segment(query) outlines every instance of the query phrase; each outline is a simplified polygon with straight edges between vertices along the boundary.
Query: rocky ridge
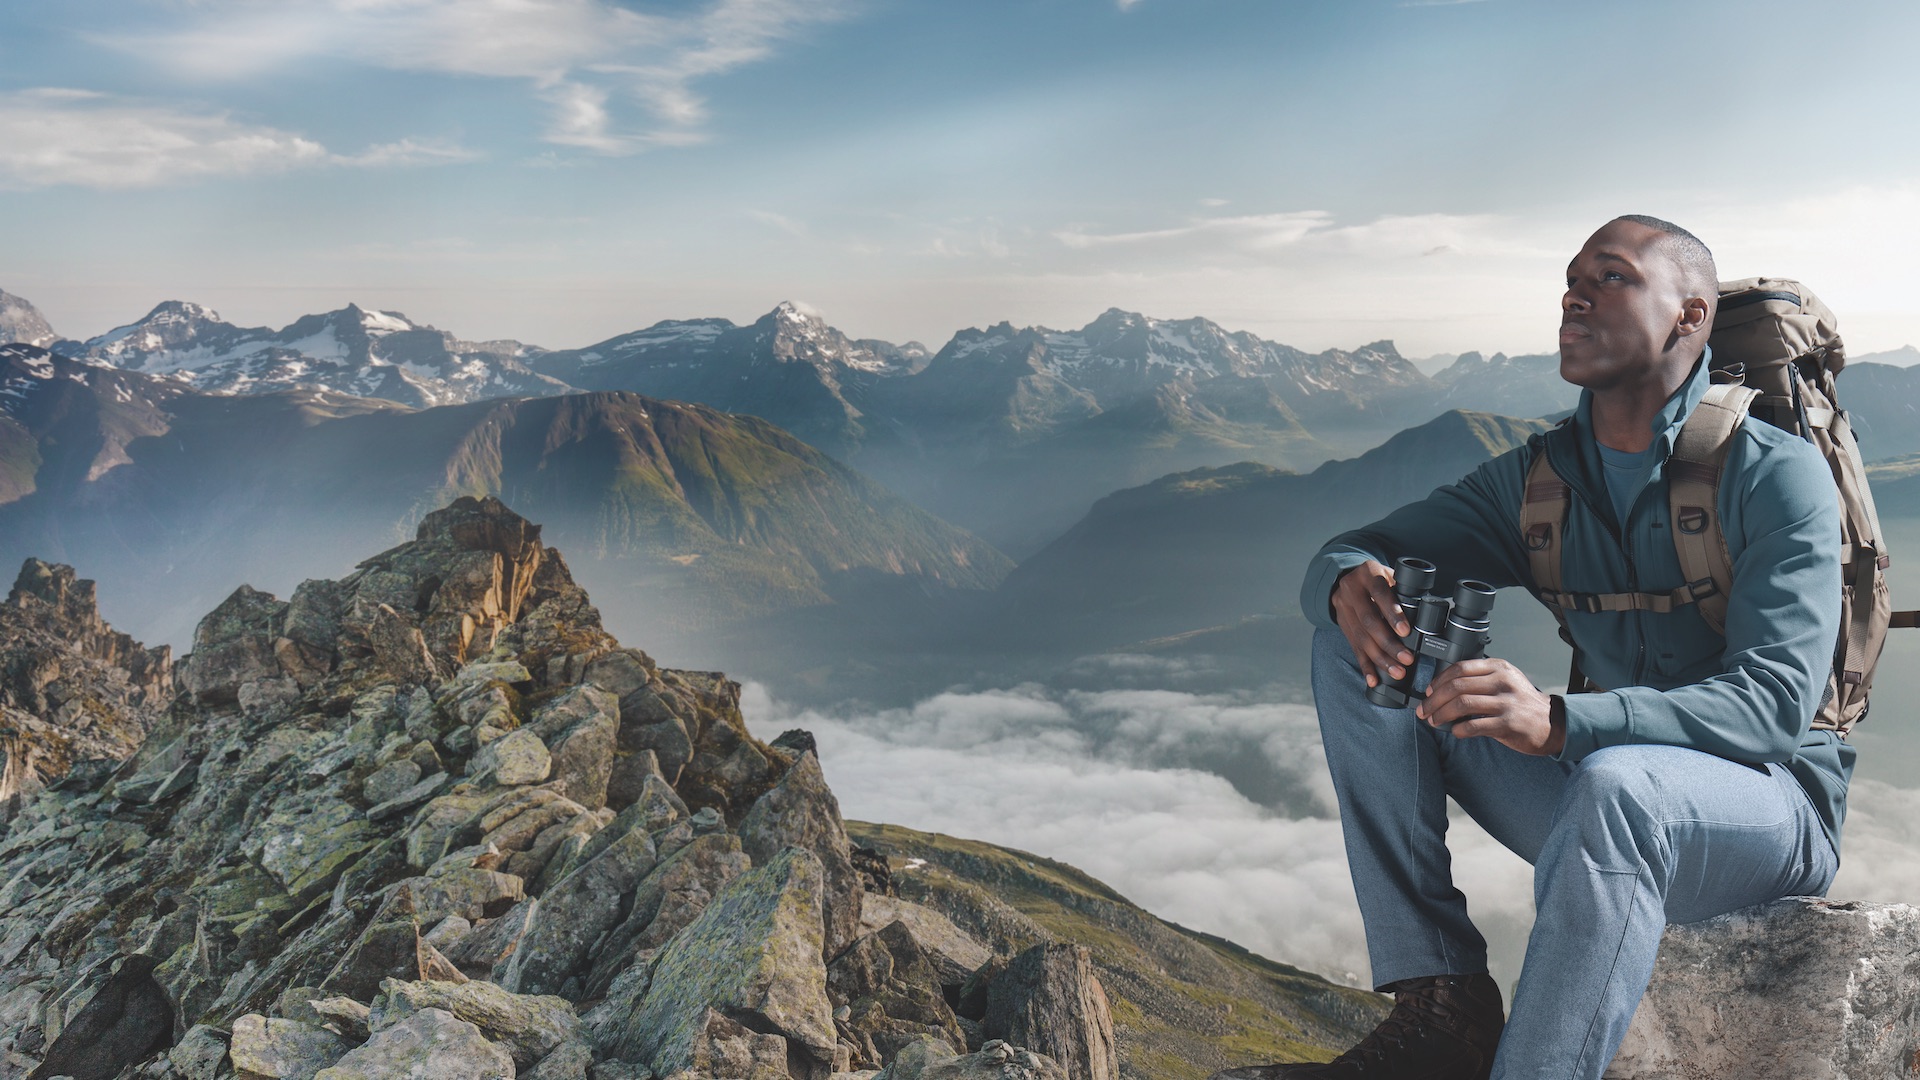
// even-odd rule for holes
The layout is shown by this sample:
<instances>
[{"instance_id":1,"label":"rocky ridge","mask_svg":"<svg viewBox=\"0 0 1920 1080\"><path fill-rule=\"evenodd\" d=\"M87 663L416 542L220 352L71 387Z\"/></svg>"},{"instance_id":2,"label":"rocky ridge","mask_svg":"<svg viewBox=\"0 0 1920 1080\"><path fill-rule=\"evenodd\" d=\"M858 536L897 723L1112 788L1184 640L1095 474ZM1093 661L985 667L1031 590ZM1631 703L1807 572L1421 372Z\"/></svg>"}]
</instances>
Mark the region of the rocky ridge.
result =
<instances>
[{"instance_id":1,"label":"rocky ridge","mask_svg":"<svg viewBox=\"0 0 1920 1080\"><path fill-rule=\"evenodd\" d=\"M28 559L0 610L0 779L0 823L9 819L23 801L67 777L76 763L96 772L113 766L135 752L172 697L171 649L165 645L151 649L108 626L97 612L94 581L77 579L72 568Z\"/></svg>"},{"instance_id":2,"label":"rocky ridge","mask_svg":"<svg viewBox=\"0 0 1920 1080\"><path fill-rule=\"evenodd\" d=\"M887 1077L1052 1077L1117 1075L1105 999L1085 955L1069 946L999 957L933 910L893 897L869 913L864 898L889 886L885 860L852 846L805 732L764 743L746 731L735 685L720 675L670 670L615 641L540 530L495 500L464 498L425 517L414 540L376 556L339 581L307 580L285 601L242 585L198 625L192 653L171 669L178 688L136 753L23 796L0 848L0 1076L181 1078L260 1077L819 1078L850 1073ZM45 623L56 610L142 693L167 698L166 661L81 618L92 598L67 568L29 566L11 602Z\"/></svg>"}]
</instances>

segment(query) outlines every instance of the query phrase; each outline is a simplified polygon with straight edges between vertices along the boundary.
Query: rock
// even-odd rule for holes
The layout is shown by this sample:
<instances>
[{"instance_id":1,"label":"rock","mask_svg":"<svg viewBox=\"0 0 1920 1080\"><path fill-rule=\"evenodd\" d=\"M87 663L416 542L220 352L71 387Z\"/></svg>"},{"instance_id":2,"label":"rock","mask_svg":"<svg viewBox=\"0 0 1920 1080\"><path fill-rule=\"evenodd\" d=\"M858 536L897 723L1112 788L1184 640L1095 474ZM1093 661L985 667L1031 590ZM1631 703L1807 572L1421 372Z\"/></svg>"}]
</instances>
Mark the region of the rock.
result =
<instances>
[{"instance_id":1,"label":"rock","mask_svg":"<svg viewBox=\"0 0 1920 1080\"><path fill-rule=\"evenodd\" d=\"M656 865L656 850L649 833L634 828L557 883L530 913L527 929L499 981L510 990L523 993L556 993L586 964L592 946L619 923L635 887Z\"/></svg>"},{"instance_id":2,"label":"rock","mask_svg":"<svg viewBox=\"0 0 1920 1080\"><path fill-rule=\"evenodd\" d=\"M77 1080L111 1080L128 1065L139 1062L170 1043L173 1031L174 1012L168 996L152 976L156 961L146 955L132 955L123 959L114 971L79 1011L68 1018L33 1075L36 1080L64 1075Z\"/></svg>"},{"instance_id":3,"label":"rock","mask_svg":"<svg viewBox=\"0 0 1920 1080\"><path fill-rule=\"evenodd\" d=\"M417 961L416 966L420 980L461 984L472 980L435 947L422 938L417 944Z\"/></svg>"},{"instance_id":4,"label":"rock","mask_svg":"<svg viewBox=\"0 0 1920 1080\"><path fill-rule=\"evenodd\" d=\"M867 933L875 932L894 922L902 923L937 970L940 985L957 993L970 976L993 958L991 951L956 925L945 914L923 905L894 897L868 893L862 898L861 926Z\"/></svg>"},{"instance_id":5,"label":"rock","mask_svg":"<svg viewBox=\"0 0 1920 1080\"><path fill-rule=\"evenodd\" d=\"M168 1061L185 1080L216 1080L227 1055L228 1038L215 1029L205 1025L195 1025L187 1031L168 1052Z\"/></svg>"},{"instance_id":6,"label":"rock","mask_svg":"<svg viewBox=\"0 0 1920 1080\"><path fill-rule=\"evenodd\" d=\"M433 926L450 915L456 915L470 922L502 915L525 897L524 880L515 875L468 866L421 878L409 879L416 918L420 925Z\"/></svg>"},{"instance_id":7,"label":"rock","mask_svg":"<svg viewBox=\"0 0 1920 1080\"><path fill-rule=\"evenodd\" d=\"M850 850L852 862L861 879L862 886L869 896L879 896L892 897L897 895L897 890L892 880L891 869L885 855L876 849L853 845Z\"/></svg>"},{"instance_id":8,"label":"rock","mask_svg":"<svg viewBox=\"0 0 1920 1080\"><path fill-rule=\"evenodd\" d=\"M514 994L484 981L455 984L428 981L408 982L389 980L381 988L381 997L374 1007L373 1025L378 1029L424 1009L440 1009L477 1026L485 1037L506 1047L519 1068L531 1067L574 1036L579 1023L572 1004L558 997Z\"/></svg>"},{"instance_id":9,"label":"rock","mask_svg":"<svg viewBox=\"0 0 1920 1080\"><path fill-rule=\"evenodd\" d=\"M651 953L698 918L729 883L750 868L752 862L741 852L738 837L728 834L716 834L692 840L664 858L636 889L626 919L600 947L586 988L591 995L603 992L637 954ZM662 836L671 837L678 830L691 831L683 822ZM663 840L658 846L664 851L669 845Z\"/></svg>"},{"instance_id":10,"label":"rock","mask_svg":"<svg viewBox=\"0 0 1920 1080\"><path fill-rule=\"evenodd\" d=\"M528 900L516 906L505 915L474 928L443 950L444 955L465 973L474 978L491 978L495 968L505 963L518 946L538 901Z\"/></svg>"},{"instance_id":11,"label":"rock","mask_svg":"<svg viewBox=\"0 0 1920 1080\"><path fill-rule=\"evenodd\" d=\"M858 1051L852 1063L877 1068L896 1057L904 1047L930 1036L948 1045L950 1054L963 1054L967 1048L967 1039L943 994L937 970L903 922L894 922L876 933L863 936L846 949L828 968L828 989L833 1003L847 1007L846 1018L838 1026L843 1037L851 1040Z\"/></svg>"},{"instance_id":12,"label":"rock","mask_svg":"<svg viewBox=\"0 0 1920 1080\"><path fill-rule=\"evenodd\" d=\"M362 785L363 796L371 803L376 805L394 799L420 781L422 773L420 765L410 759L403 758L388 763L369 775Z\"/></svg>"},{"instance_id":13,"label":"rock","mask_svg":"<svg viewBox=\"0 0 1920 1080\"><path fill-rule=\"evenodd\" d=\"M589 1080L593 1062L591 1045L578 1038L563 1043L552 1050L530 1071L521 1073L522 1080Z\"/></svg>"},{"instance_id":14,"label":"rock","mask_svg":"<svg viewBox=\"0 0 1920 1080\"><path fill-rule=\"evenodd\" d=\"M776 1033L793 1044L794 1058L818 1066L804 1071L824 1076L836 1043L821 958L823 875L818 859L803 849L786 849L768 863L736 878L691 925L670 940L653 962L647 995L610 1044L596 1047L603 1055L646 1062L662 1076L691 1067L707 1036L707 1014L714 1009L763 1033Z\"/></svg>"},{"instance_id":15,"label":"rock","mask_svg":"<svg viewBox=\"0 0 1920 1080\"><path fill-rule=\"evenodd\" d=\"M345 997L334 996L315 998L310 1001L310 1008L324 1023L336 1029L342 1034L356 1041L363 1041L369 1037L371 1031L369 1006Z\"/></svg>"},{"instance_id":16,"label":"rock","mask_svg":"<svg viewBox=\"0 0 1920 1080\"><path fill-rule=\"evenodd\" d=\"M229 1055L240 1080L310 1080L318 1071L338 1061L352 1046L334 1033L293 1020L262 1017L258 1014L249 1014L234 1020Z\"/></svg>"},{"instance_id":17,"label":"rock","mask_svg":"<svg viewBox=\"0 0 1920 1080\"><path fill-rule=\"evenodd\" d=\"M449 778L443 771L426 777L390 798L369 808L366 815L369 821L378 822L397 815L427 801L445 787Z\"/></svg>"},{"instance_id":18,"label":"rock","mask_svg":"<svg viewBox=\"0 0 1920 1080\"><path fill-rule=\"evenodd\" d=\"M1817 1080L1911 1075L1920 1059L1920 967L1920 909L1907 905L1877 905L1795 896L1666 930L1653 978L1607 1075L1614 1080L1693 1080L1698 1077L1738 1076L1746 1080Z\"/></svg>"},{"instance_id":19,"label":"rock","mask_svg":"<svg viewBox=\"0 0 1920 1080\"><path fill-rule=\"evenodd\" d=\"M809 850L820 860L825 874L825 959L837 956L858 933L861 919L861 882L851 862L851 848L837 801L827 785L815 754L803 753L775 786L757 799L741 821L739 831L743 849L758 865L769 861L780 849L791 846Z\"/></svg>"},{"instance_id":20,"label":"rock","mask_svg":"<svg viewBox=\"0 0 1920 1080\"><path fill-rule=\"evenodd\" d=\"M242 584L196 626L192 653L184 658L177 672L182 687L193 695L195 703L204 706L237 704L241 686L283 677L274 646L287 605L271 595Z\"/></svg>"},{"instance_id":21,"label":"rock","mask_svg":"<svg viewBox=\"0 0 1920 1080\"><path fill-rule=\"evenodd\" d=\"M631 753L650 751L654 753L663 775L669 783L676 783L693 755L693 744L685 721L670 709L665 699L650 689L643 688L622 698L620 702L621 723L617 739L618 749Z\"/></svg>"},{"instance_id":22,"label":"rock","mask_svg":"<svg viewBox=\"0 0 1920 1080\"><path fill-rule=\"evenodd\" d=\"M360 1000L371 999L383 980L390 978L417 979L420 952L419 934L410 887L404 884L393 891L358 937L320 984L324 992Z\"/></svg>"},{"instance_id":23,"label":"rock","mask_svg":"<svg viewBox=\"0 0 1920 1080\"><path fill-rule=\"evenodd\" d=\"M507 1050L485 1039L477 1026L439 1008L424 1008L374 1033L364 1045L347 1053L335 1065L316 1074L315 1080L394 1080L417 1077L438 1080L514 1080L517 1071Z\"/></svg>"},{"instance_id":24,"label":"rock","mask_svg":"<svg viewBox=\"0 0 1920 1080\"><path fill-rule=\"evenodd\" d=\"M997 1040L984 1044L978 1053L959 1056L949 1055L937 1040L928 1039L905 1048L889 1067L877 1074L875 1080L1069 1080L1082 1080L1081 1074L1071 1073L1047 1056Z\"/></svg>"},{"instance_id":25,"label":"rock","mask_svg":"<svg viewBox=\"0 0 1920 1080\"><path fill-rule=\"evenodd\" d=\"M1118 1080L1118 1062L1114 1031L1105 992L1094 974L1089 949L1080 945L1042 945L1023 951L988 988L988 1006L982 1029L987 1038L1023 1045L1058 1062L1071 1076L1093 1080Z\"/></svg>"},{"instance_id":26,"label":"rock","mask_svg":"<svg viewBox=\"0 0 1920 1080\"><path fill-rule=\"evenodd\" d=\"M526 726L551 748L551 777L563 784L568 797L588 808L597 809L606 804L618 728L618 697L590 686L578 686L543 706Z\"/></svg>"},{"instance_id":27,"label":"rock","mask_svg":"<svg viewBox=\"0 0 1920 1080\"><path fill-rule=\"evenodd\" d=\"M551 772L552 758L547 746L537 734L525 729L516 729L486 746L475 759L470 771L474 777L490 777L501 785L524 785L538 783L547 779Z\"/></svg>"}]
</instances>

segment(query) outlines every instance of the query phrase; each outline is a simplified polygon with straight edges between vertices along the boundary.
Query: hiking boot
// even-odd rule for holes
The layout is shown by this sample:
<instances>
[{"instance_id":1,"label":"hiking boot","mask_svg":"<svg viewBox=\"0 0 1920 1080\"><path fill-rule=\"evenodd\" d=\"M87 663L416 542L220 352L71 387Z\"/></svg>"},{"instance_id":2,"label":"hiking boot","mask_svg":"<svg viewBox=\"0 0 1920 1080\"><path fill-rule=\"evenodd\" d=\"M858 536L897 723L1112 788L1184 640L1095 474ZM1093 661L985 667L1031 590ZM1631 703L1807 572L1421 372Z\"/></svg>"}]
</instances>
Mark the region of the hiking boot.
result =
<instances>
[{"instance_id":1,"label":"hiking boot","mask_svg":"<svg viewBox=\"0 0 1920 1080\"><path fill-rule=\"evenodd\" d=\"M1445 975L1403 980L1395 985L1395 1008L1366 1038L1331 1062L1256 1065L1215 1072L1211 1080L1442 1080L1488 1080L1504 1023L1501 996L1497 985L1487 973L1468 975Z\"/></svg>"}]
</instances>

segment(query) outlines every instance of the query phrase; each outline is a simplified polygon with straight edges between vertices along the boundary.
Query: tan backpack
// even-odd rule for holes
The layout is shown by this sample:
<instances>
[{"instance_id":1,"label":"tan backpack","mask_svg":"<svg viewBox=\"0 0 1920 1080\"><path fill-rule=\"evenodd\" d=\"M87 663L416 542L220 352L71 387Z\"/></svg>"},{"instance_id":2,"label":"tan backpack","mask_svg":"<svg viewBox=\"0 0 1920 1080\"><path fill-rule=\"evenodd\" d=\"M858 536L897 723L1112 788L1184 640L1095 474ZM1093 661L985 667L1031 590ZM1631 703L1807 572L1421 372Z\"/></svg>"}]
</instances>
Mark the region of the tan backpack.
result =
<instances>
[{"instance_id":1,"label":"tan backpack","mask_svg":"<svg viewBox=\"0 0 1920 1080\"><path fill-rule=\"evenodd\" d=\"M1543 453L1537 456L1528 475L1520 523L1539 597L1554 613L1568 642L1565 611L1669 611L1691 603L1715 631L1724 635L1727 600L1732 584L1732 562L1718 515L1718 481L1733 435L1749 414L1808 439L1829 463L1839 491L1843 550L1842 628L1825 694L1812 726L1846 733L1865 715L1875 667L1889 626L1920 626L1920 612L1892 612L1884 571L1890 562L1859 452L1846 415L1838 406L1834 380L1846 357L1832 312L1799 282L1777 278L1752 278L1720 283L1718 312L1710 335L1712 387L1682 427L1668 464L1669 505L1676 551L1687 584L1666 593L1579 594L1561 591L1561 530L1572 494ZM1576 650L1568 692L1596 689L1582 675Z\"/></svg>"}]
</instances>

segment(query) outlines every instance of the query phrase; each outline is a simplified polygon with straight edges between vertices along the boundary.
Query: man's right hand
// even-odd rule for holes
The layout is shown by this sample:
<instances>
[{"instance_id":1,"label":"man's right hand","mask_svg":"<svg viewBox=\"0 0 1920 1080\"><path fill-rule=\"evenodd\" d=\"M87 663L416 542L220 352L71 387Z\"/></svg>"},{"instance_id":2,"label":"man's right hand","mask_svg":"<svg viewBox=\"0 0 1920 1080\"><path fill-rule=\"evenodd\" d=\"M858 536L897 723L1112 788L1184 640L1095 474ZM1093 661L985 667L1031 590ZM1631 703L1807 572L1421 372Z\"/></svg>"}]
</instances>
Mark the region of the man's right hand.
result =
<instances>
[{"instance_id":1,"label":"man's right hand","mask_svg":"<svg viewBox=\"0 0 1920 1080\"><path fill-rule=\"evenodd\" d=\"M1393 592L1394 571L1379 562L1370 560L1343 572L1332 593L1330 604L1334 618L1347 638L1369 687L1378 686L1381 670L1393 679L1402 678L1415 659L1402 640L1411 630Z\"/></svg>"}]
</instances>

